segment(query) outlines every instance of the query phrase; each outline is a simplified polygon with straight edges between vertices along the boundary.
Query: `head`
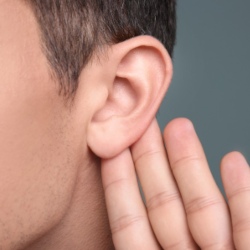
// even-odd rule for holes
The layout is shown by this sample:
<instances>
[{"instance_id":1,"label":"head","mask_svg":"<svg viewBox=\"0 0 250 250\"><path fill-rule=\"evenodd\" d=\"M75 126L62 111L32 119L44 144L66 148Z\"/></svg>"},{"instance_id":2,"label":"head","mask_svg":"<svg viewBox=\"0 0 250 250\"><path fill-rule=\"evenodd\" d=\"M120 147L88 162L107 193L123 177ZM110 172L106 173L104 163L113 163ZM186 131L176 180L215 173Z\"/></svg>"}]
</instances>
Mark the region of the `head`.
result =
<instances>
[{"instance_id":1,"label":"head","mask_svg":"<svg viewBox=\"0 0 250 250\"><path fill-rule=\"evenodd\" d=\"M0 0L0 181L0 246L4 249L15 249L15 244L25 246L57 224L66 212L73 194L79 168L91 167L91 152L101 158L112 158L134 143L143 133L155 115L170 83L172 72L171 58L175 41L175 0L152 0L116 1L104 0Z\"/></svg>"}]
</instances>

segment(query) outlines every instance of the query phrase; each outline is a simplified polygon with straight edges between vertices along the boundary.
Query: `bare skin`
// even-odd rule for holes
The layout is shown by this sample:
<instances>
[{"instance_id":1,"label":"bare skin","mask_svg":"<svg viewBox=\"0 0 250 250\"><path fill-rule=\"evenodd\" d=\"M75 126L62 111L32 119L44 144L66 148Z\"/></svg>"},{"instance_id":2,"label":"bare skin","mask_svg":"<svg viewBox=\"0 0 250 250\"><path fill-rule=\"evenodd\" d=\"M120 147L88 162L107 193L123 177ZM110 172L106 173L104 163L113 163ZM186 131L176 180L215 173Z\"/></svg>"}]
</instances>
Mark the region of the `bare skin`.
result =
<instances>
[{"instance_id":1,"label":"bare skin","mask_svg":"<svg viewBox=\"0 0 250 250\"><path fill-rule=\"evenodd\" d=\"M190 124L185 120L174 121L168 125L164 135L167 149L166 153L156 122L150 125L169 86L172 76L172 66L171 59L165 49L156 39L146 36L137 37L108 48L104 57L93 58L81 73L78 89L71 107L65 106L65 101L58 93L58 83L51 76L51 69L45 56L42 52L38 26L32 12L22 1L12 0L0 0L0 175L0 249L9 250L27 249L32 250L44 249L49 250L114 249L107 217L102 184L99 158L105 158L102 163L102 175L113 238L116 249L159 249L160 247L174 249L185 248L196 249L197 244L204 249L232 248L245 249L249 246L248 235L249 218L246 211L249 206L249 172L247 164L238 153L229 154L222 162L222 175L229 202L228 207L213 180L208 168L202 148ZM147 203L148 215L140 196L135 173L135 168L141 181ZM128 148L132 145L132 157Z\"/></svg>"},{"instance_id":2,"label":"bare skin","mask_svg":"<svg viewBox=\"0 0 250 250\"><path fill-rule=\"evenodd\" d=\"M87 146L85 133L87 116L86 111L83 121L79 117L77 107L71 112L65 105L63 98L58 95L58 85L51 78L47 60L41 50L40 39L36 22L32 12L21 1L11 0L6 1L0 0L0 139L0 245L0 249L8 250L23 249L81 249L85 247L89 249L112 249L112 245L106 213L100 174L99 163L90 153ZM87 100L83 105L88 108ZM96 232L100 237L95 237Z\"/></svg>"},{"instance_id":3,"label":"bare skin","mask_svg":"<svg viewBox=\"0 0 250 250\"><path fill-rule=\"evenodd\" d=\"M118 156L109 160L102 160L102 175L110 223L113 235L113 241L117 250L130 249L195 249L215 250L220 249L232 249L245 250L249 249L250 243L249 235L250 231L249 223L250 219L249 209L250 205L250 172L248 164L242 155L236 151L225 156L221 163L221 175L228 200L227 204L215 183L212 176L202 147L191 122L183 118L173 120L167 126L164 132L165 150L158 124L154 120L148 130L137 143L132 146L131 150L126 150ZM136 173L139 177L145 196L146 208L141 200L136 178Z\"/></svg>"},{"instance_id":4,"label":"bare skin","mask_svg":"<svg viewBox=\"0 0 250 250\"><path fill-rule=\"evenodd\" d=\"M97 51L80 73L78 88L70 105L59 94L59 83L56 78L51 77L52 69L43 51L38 24L31 9L23 1L11 0L0 0L0 196L0 249L9 250L29 249L33 250L44 249L49 250L114 249L106 211L101 176L99 157L111 158L130 146L142 135L155 115L171 81L172 73L171 59L164 47L158 40L148 36L136 37L123 42L106 47L97 57Z\"/></svg>"}]
</instances>

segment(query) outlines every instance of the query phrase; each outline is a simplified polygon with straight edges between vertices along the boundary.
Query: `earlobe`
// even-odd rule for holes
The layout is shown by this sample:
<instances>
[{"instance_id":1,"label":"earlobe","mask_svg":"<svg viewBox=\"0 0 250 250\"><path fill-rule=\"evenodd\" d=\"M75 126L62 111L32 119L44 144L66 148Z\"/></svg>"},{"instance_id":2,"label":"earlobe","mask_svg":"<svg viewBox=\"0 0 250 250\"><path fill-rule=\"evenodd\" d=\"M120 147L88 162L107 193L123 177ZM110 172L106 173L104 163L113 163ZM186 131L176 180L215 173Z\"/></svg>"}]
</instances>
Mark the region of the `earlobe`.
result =
<instances>
[{"instance_id":1,"label":"earlobe","mask_svg":"<svg viewBox=\"0 0 250 250\"><path fill-rule=\"evenodd\" d=\"M109 88L108 97L105 97L104 105L94 113L89 125L87 135L87 142L92 151L98 156L102 158L112 158L137 141L147 128L154 117L167 90L172 77L172 66L171 59L162 44L154 38L146 36L142 36L114 45L106 61L102 63L103 72L107 71L109 66L115 67L114 76L108 79L113 79L112 82L103 83ZM112 65L114 61L118 64ZM117 54L119 56L117 61Z\"/></svg>"}]
</instances>

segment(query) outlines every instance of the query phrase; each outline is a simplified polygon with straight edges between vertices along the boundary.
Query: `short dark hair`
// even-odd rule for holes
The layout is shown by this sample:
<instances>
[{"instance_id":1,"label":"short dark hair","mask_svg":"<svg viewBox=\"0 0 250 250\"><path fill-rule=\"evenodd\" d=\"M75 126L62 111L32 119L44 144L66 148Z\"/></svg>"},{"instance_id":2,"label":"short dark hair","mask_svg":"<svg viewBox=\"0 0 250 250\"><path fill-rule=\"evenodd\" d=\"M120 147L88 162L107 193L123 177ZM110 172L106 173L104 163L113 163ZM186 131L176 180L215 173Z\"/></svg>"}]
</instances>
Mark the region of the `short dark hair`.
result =
<instances>
[{"instance_id":1,"label":"short dark hair","mask_svg":"<svg viewBox=\"0 0 250 250\"><path fill-rule=\"evenodd\" d=\"M143 35L150 35L156 38L162 42L171 56L172 55L176 37L176 0L26 0L34 12L41 31L42 46L52 70L57 79L60 83L61 89L65 94L72 94L77 90L79 76L84 66L88 63L96 49L104 46L121 42L133 37Z\"/></svg>"}]
</instances>

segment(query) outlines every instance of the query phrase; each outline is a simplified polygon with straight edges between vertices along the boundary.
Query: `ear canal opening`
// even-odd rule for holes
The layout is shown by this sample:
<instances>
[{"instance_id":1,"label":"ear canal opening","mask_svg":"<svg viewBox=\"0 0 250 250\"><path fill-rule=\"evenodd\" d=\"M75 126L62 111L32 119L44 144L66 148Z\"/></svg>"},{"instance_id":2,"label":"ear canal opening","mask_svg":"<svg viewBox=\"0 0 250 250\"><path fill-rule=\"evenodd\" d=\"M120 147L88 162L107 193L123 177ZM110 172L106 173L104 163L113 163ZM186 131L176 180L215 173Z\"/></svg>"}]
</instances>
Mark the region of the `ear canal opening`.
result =
<instances>
[{"instance_id":1,"label":"ear canal opening","mask_svg":"<svg viewBox=\"0 0 250 250\"><path fill-rule=\"evenodd\" d=\"M136 93L128 79L121 77L116 77L114 81L112 90L111 90L104 106L97 112L93 118L93 121L96 122L105 121L109 119L113 116L126 116L130 114L136 107L138 101L138 97Z\"/></svg>"}]
</instances>

